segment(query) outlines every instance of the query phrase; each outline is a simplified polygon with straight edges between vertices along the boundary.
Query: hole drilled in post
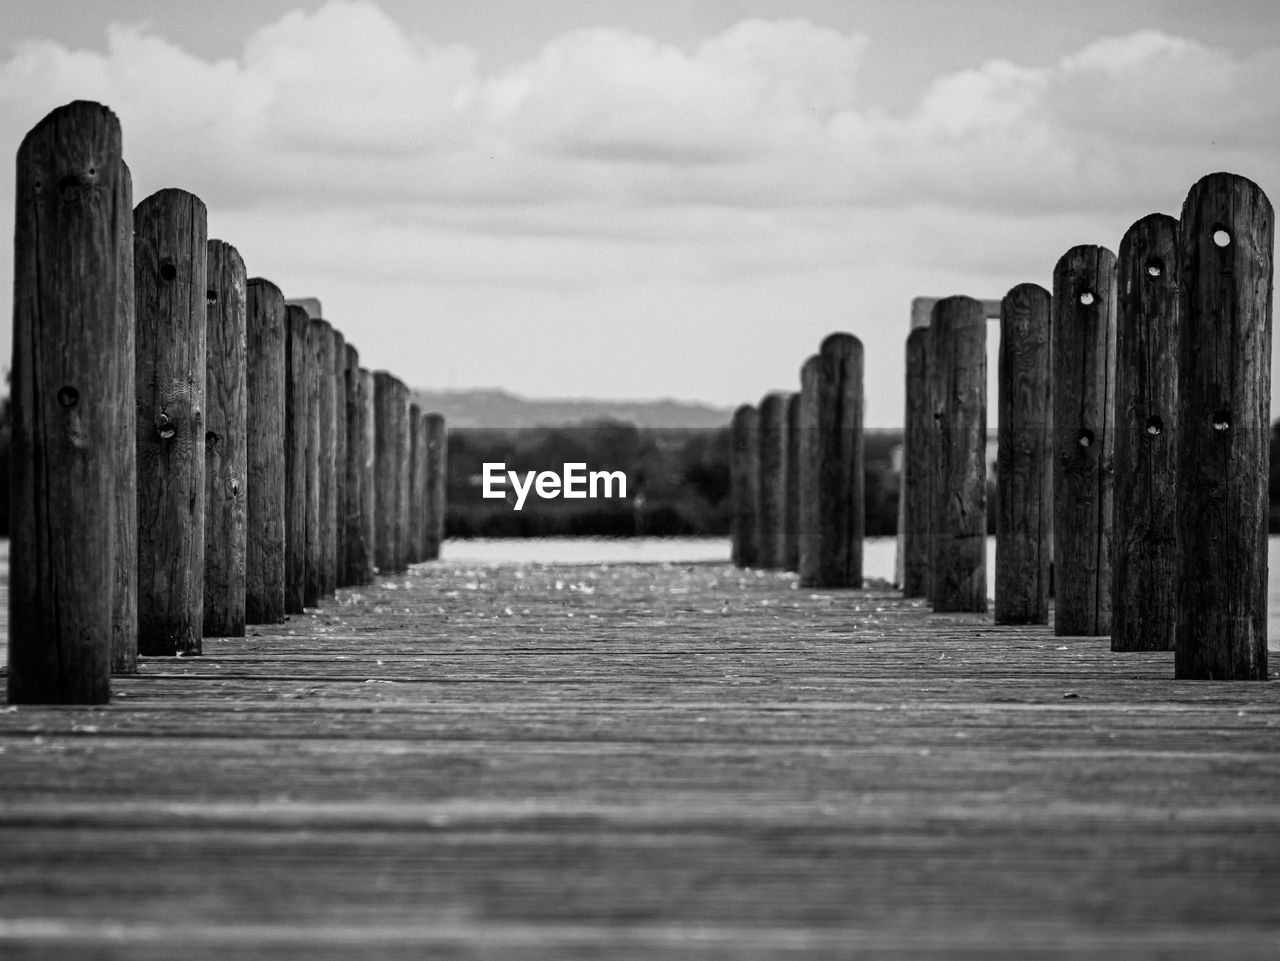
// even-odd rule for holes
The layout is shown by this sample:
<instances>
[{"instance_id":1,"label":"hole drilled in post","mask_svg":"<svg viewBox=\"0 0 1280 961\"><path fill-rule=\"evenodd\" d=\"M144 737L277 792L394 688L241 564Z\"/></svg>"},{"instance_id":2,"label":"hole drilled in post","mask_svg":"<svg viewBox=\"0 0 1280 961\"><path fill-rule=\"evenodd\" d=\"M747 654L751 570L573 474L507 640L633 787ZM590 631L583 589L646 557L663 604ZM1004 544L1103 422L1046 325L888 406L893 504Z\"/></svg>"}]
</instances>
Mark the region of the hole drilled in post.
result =
<instances>
[{"instance_id":1,"label":"hole drilled in post","mask_svg":"<svg viewBox=\"0 0 1280 961\"><path fill-rule=\"evenodd\" d=\"M1088 289L1080 293L1079 298L1080 304L1087 306L1094 304L1096 298L1094 293Z\"/></svg>"},{"instance_id":2,"label":"hole drilled in post","mask_svg":"<svg viewBox=\"0 0 1280 961\"><path fill-rule=\"evenodd\" d=\"M1216 227L1213 232L1212 236L1214 244L1220 248L1224 248L1230 245L1232 241L1231 233L1224 227Z\"/></svg>"},{"instance_id":3,"label":"hole drilled in post","mask_svg":"<svg viewBox=\"0 0 1280 961\"><path fill-rule=\"evenodd\" d=\"M60 405L65 408L70 408L75 406L78 402L78 392L75 388L68 385L61 387L57 393L57 399Z\"/></svg>"},{"instance_id":4,"label":"hole drilled in post","mask_svg":"<svg viewBox=\"0 0 1280 961\"><path fill-rule=\"evenodd\" d=\"M1148 435L1157 436L1161 434L1163 430L1163 423L1161 418L1157 415L1152 414L1146 421L1145 428Z\"/></svg>"},{"instance_id":5,"label":"hole drilled in post","mask_svg":"<svg viewBox=\"0 0 1280 961\"><path fill-rule=\"evenodd\" d=\"M1092 431L1086 428L1082 428L1079 433L1077 439L1079 446L1086 448L1091 447L1094 441L1094 435Z\"/></svg>"},{"instance_id":6,"label":"hole drilled in post","mask_svg":"<svg viewBox=\"0 0 1280 961\"><path fill-rule=\"evenodd\" d=\"M1219 410L1214 413L1212 419L1213 430L1221 432L1229 430L1231 423L1230 413L1225 410Z\"/></svg>"},{"instance_id":7,"label":"hole drilled in post","mask_svg":"<svg viewBox=\"0 0 1280 961\"><path fill-rule=\"evenodd\" d=\"M1163 275L1164 269L1164 262L1159 258L1153 258L1147 260L1146 269L1147 275L1151 278L1158 278Z\"/></svg>"},{"instance_id":8,"label":"hole drilled in post","mask_svg":"<svg viewBox=\"0 0 1280 961\"><path fill-rule=\"evenodd\" d=\"M170 282L176 279L177 275L176 267L172 264L167 262L161 264L159 273L162 280Z\"/></svg>"},{"instance_id":9,"label":"hole drilled in post","mask_svg":"<svg viewBox=\"0 0 1280 961\"><path fill-rule=\"evenodd\" d=\"M218 298L217 290L211 289L207 289L206 295L207 303L212 304L217 302Z\"/></svg>"}]
</instances>

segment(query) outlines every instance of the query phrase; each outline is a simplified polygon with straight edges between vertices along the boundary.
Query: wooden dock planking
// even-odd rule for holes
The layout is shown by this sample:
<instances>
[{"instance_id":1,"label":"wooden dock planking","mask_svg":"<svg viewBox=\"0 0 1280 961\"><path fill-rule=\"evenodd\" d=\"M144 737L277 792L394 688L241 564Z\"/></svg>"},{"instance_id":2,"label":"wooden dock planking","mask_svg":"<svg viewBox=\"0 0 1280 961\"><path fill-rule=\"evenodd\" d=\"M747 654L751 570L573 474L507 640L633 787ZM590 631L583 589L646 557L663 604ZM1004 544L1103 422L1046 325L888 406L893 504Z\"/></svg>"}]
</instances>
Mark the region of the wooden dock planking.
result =
<instances>
[{"instance_id":1,"label":"wooden dock planking","mask_svg":"<svg viewBox=\"0 0 1280 961\"><path fill-rule=\"evenodd\" d=\"M1111 653L1107 638L1054 637L1051 627L993 627L989 615L936 615L893 592L794 589L795 575L711 565L474 567L440 562L340 594L318 611L232 639L206 639L202 658L142 658L138 676L115 679L109 708L6 708L0 715L0 953L5 958L596 958L1074 958L1272 959L1280 931L1280 701L1275 684L1174 682L1172 652Z\"/></svg>"}]
</instances>

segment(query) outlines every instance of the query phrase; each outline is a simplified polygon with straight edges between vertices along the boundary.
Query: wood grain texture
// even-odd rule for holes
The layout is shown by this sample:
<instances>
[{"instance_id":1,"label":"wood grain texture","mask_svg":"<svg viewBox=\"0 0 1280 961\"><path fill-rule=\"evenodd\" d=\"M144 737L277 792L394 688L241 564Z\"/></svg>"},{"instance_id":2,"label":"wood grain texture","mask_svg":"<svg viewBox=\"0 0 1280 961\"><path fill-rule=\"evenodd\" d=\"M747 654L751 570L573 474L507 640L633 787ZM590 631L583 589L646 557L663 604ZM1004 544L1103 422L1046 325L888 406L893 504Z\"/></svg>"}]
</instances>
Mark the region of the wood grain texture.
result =
<instances>
[{"instance_id":1,"label":"wood grain texture","mask_svg":"<svg viewBox=\"0 0 1280 961\"><path fill-rule=\"evenodd\" d=\"M795 576L710 565L451 565L445 561L390 579L253 638L211 640L201 661L144 660L139 676L119 680L111 709L0 711L0 832L6 879L0 953L7 957L407 959L816 959L846 958L1091 961L1271 961L1280 931L1280 768L1274 751L1280 708L1265 686L1175 683L1172 653L1113 654L1104 640L1055 638L1047 628L995 627L982 615L935 615L887 590L795 591Z\"/></svg>"},{"instance_id":2,"label":"wood grain texture","mask_svg":"<svg viewBox=\"0 0 1280 961\"><path fill-rule=\"evenodd\" d=\"M361 474L359 521L362 538L362 571L358 584L372 583L375 576L376 531L376 501L377 483L375 473L376 443L375 422L375 390L373 372L360 367L358 382L356 431L359 438L358 455L361 460L359 467Z\"/></svg>"},{"instance_id":3,"label":"wood grain texture","mask_svg":"<svg viewBox=\"0 0 1280 961\"><path fill-rule=\"evenodd\" d=\"M930 372L933 381L931 392L937 401L935 456L929 563L933 589L932 604L935 612L981 612L987 609L985 554L986 542L986 314L981 302L969 297L958 296L941 299L934 307L931 324L934 352Z\"/></svg>"},{"instance_id":4,"label":"wood grain texture","mask_svg":"<svg viewBox=\"0 0 1280 961\"><path fill-rule=\"evenodd\" d=\"M1116 405L1111 637L1113 650L1172 650L1174 646L1177 594L1176 506L1178 474L1176 460L1180 312L1179 227L1177 219L1163 214L1152 214L1134 223L1122 238L1117 258Z\"/></svg>"},{"instance_id":5,"label":"wood grain texture","mask_svg":"<svg viewBox=\"0 0 1280 961\"><path fill-rule=\"evenodd\" d=\"M344 501L344 583L349 586L367 583L366 573L372 567L368 557L371 544L362 526L361 504L364 496L366 453L364 446L366 426L360 391L360 374L358 350L348 342L344 348L345 366L342 385L347 437L345 464L346 482Z\"/></svg>"},{"instance_id":6,"label":"wood grain texture","mask_svg":"<svg viewBox=\"0 0 1280 961\"><path fill-rule=\"evenodd\" d=\"M758 548L759 566L764 569L782 570L785 566L786 512L788 495L787 480L787 450L788 446L787 413L788 394L772 392L763 397L758 406L759 441L758 518L759 543Z\"/></svg>"},{"instance_id":7,"label":"wood grain texture","mask_svg":"<svg viewBox=\"0 0 1280 961\"><path fill-rule=\"evenodd\" d=\"M247 551L246 620L251 624L276 623L285 619L287 586L286 427L287 308L281 289L265 278L251 278L248 283L248 363L246 372L249 394L247 421L249 435L247 516L249 528Z\"/></svg>"},{"instance_id":8,"label":"wood grain texture","mask_svg":"<svg viewBox=\"0 0 1280 961\"><path fill-rule=\"evenodd\" d=\"M1114 422L1116 265L1114 253L1103 247L1077 246L1064 253L1054 271L1052 331L1054 456L1054 521L1055 630L1061 635L1106 635L1110 633L1114 468Z\"/></svg>"},{"instance_id":9,"label":"wood grain texture","mask_svg":"<svg viewBox=\"0 0 1280 961\"><path fill-rule=\"evenodd\" d=\"M213 238L207 246L206 345L206 418L204 604L204 636L243 636L245 628L247 505L246 271L242 257L232 245Z\"/></svg>"},{"instance_id":10,"label":"wood grain texture","mask_svg":"<svg viewBox=\"0 0 1280 961\"><path fill-rule=\"evenodd\" d=\"M783 532L783 569L792 572L799 572L801 516L800 511L801 443L801 394L797 391L787 395L786 413L787 435L786 468L786 486L787 492Z\"/></svg>"},{"instance_id":11,"label":"wood grain texture","mask_svg":"<svg viewBox=\"0 0 1280 961\"><path fill-rule=\"evenodd\" d=\"M346 342L343 334L335 328L333 332L334 344L334 358L333 377L334 381L335 479L335 587L350 586L352 582L347 579L347 556L346 535L348 463L348 436L346 378L347 363Z\"/></svg>"},{"instance_id":12,"label":"wood grain texture","mask_svg":"<svg viewBox=\"0 0 1280 961\"><path fill-rule=\"evenodd\" d=\"M397 451L396 502L397 547L395 568L397 572L407 570L411 562L413 518L411 512L411 483L412 427L410 412L409 390L402 380L396 380L397 403L401 411L400 432Z\"/></svg>"},{"instance_id":13,"label":"wood grain texture","mask_svg":"<svg viewBox=\"0 0 1280 961\"><path fill-rule=\"evenodd\" d=\"M730 492L732 509L731 518L731 551L734 564L741 568L751 568L759 565L759 414L755 406L743 404L736 409L731 422Z\"/></svg>"},{"instance_id":14,"label":"wood grain texture","mask_svg":"<svg viewBox=\"0 0 1280 961\"><path fill-rule=\"evenodd\" d=\"M1047 624L1052 557L1053 469L1051 327L1052 305L1050 292L1036 284L1021 284L1009 290L1002 303L998 367L998 429L994 619L999 624Z\"/></svg>"},{"instance_id":15,"label":"wood grain texture","mask_svg":"<svg viewBox=\"0 0 1280 961\"><path fill-rule=\"evenodd\" d=\"M314 535L317 542L317 591L320 598L330 596L336 589L336 430L335 419L336 387L333 376L335 344L331 325L323 319L312 319L310 341L312 349L311 360L315 366L313 376L316 384L314 396L317 407L318 442L317 461L318 476L317 499L317 528Z\"/></svg>"},{"instance_id":16,"label":"wood grain texture","mask_svg":"<svg viewBox=\"0 0 1280 961\"><path fill-rule=\"evenodd\" d=\"M11 703L104 703L109 700L113 647L131 669L132 657L124 645L130 583L116 572L130 564L116 514L131 477L120 468L134 453L125 446L132 435L128 367L132 367L132 297L132 214L129 175L122 161L120 122L101 104L78 101L51 112L26 135L18 151L14 242L13 361L10 388L13 433L9 462L13 576L9 598L10 632L8 694Z\"/></svg>"},{"instance_id":17,"label":"wood grain texture","mask_svg":"<svg viewBox=\"0 0 1280 961\"><path fill-rule=\"evenodd\" d=\"M138 589L139 653L151 655L200 654L203 623L206 315L207 277L207 214L202 200L187 192L169 187L139 202L134 212L138 487Z\"/></svg>"},{"instance_id":18,"label":"wood grain texture","mask_svg":"<svg viewBox=\"0 0 1280 961\"><path fill-rule=\"evenodd\" d=\"M436 411L425 415L427 438L427 490L425 528L426 532L425 560L435 560L439 558L445 533L445 519L447 511L448 445L447 425L444 416Z\"/></svg>"},{"instance_id":19,"label":"wood grain texture","mask_svg":"<svg viewBox=\"0 0 1280 961\"><path fill-rule=\"evenodd\" d=\"M1183 205L1180 230L1182 334L1179 365L1177 536L1179 545L1176 670L1180 679L1255 680L1267 677L1267 541L1271 333L1273 301L1274 213L1269 199L1255 183L1236 175L1221 173L1204 177L1192 187Z\"/></svg>"},{"instance_id":20,"label":"wood grain texture","mask_svg":"<svg viewBox=\"0 0 1280 961\"><path fill-rule=\"evenodd\" d=\"M136 396L135 332L136 314L134 295L134 261L131 172L121 160L121 207L129 207L129 216L119 218L119 281L116 286L117 298L118 349L123 360L116 371L121 380L115 396L123 399L118 409L115 429L117 462L112 470L115 477L115 550L111 672L116 675L136 672L138 633L137 595L137 463L136 418L129 406Z\"/></svg>"},{"instance_id":21,"label":"wood grain texture","mask_svg":"<svg viewBox=\"0 0 1280 961\"><path fill-rule=\"evenodd\" d=\"M800 584L809 587L861 587L865 505L863 418L863 350L861 342L850 333L833 333L821 342L816 364L802 369L801 454L802 505L802 524L800 554Z\"/></svg>"},{"instance_id":22,"label":"wood grain texture","mask_svg":"<svg viewBox=\"0 0 1280 961\"><path fill-rule=\"evenodd\" d=\"M306 501L306 575L304 599L306 607L316 607L324 594L323 562L322 487L322 459L321 362L322 342L330 339L325 322L307 319L307 407L308 415Z\"/></svg>"},{"instance_id":23,"label":"wood grain texture","mask_svg":"<svg viewBox=\"0 0 1280 961\"><path fill-rule=\"evenodd\" d=\"M399 444L403 434L406 413L395 377L388 372L379 370L373 373L374 422L375 430L374 497L375 517L374 564L379 573L388 574L397 570L400 556L398 514Z\"/></svg>"},{"instance_id":24,"label":"wood grain texture","mask_svg":"<svg viewBox=\"0 0 1280 961\"><path fill-rule=\"evenodd\" d=\"M417 563L425 559L426 545L427 455L427 441L425 416L418 404L412 402L408 408L410 448L409 509L410 514L408 563Z\"/></svg>"},{"instance_id":25,"label":"wood grain texture","mask_svg":"<svg viewBox=\"0 0 1280 961\"><path fill-rule=\"evenodd\" d=\"M307 605L308 452L310 429L308 364L310 356L308 340L309 318L305 308L289 303L286 308L285 465L285 615L301 614Z\"/></svg>"},{"instance_id":26,"label":"wood grain texture","mask_svg":"<svg viewBox=\"0 0 1280 961\"><path fill-rule=\"evenodd\" d=\"M936 430L930 391L929 353L930 327L913 328L906 340L905 412L900 497L900 520L901 586L905 597L927 597L929 574L929 536L932 513L931 495L934 467L931 451L931 440Z\"/></svg>"}]
</instances>

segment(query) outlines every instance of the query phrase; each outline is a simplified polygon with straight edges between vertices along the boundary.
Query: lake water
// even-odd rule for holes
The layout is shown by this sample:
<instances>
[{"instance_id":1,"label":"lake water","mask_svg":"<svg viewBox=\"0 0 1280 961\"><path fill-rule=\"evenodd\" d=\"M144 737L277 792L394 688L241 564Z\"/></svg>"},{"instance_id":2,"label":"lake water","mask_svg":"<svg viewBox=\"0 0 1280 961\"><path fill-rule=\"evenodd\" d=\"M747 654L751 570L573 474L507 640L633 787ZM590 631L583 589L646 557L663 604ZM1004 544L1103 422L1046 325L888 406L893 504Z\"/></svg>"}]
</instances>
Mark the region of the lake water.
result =
<instances>
[{"instance_id":1,"label":"lake water","mask_svg":"<svg viewBox=\"0 0 1280 961\"><path fill-rule=\"evenodd\" d=\"M511 563L665 563L730 562L730 543L728 539L684 538L648 538L620 539L604 538L550 539L502 539L450 540L445 543L442 554L450 562L482 564ZM1272 536L1268 545L1269 585L1268 616L1268 649L1280 650L1280 536ZM896 539L892 537L867 538L864 544L864 576L892 582L896 560ZM995 538L987 538L988 597L994 595L994 564Z\"/></svg>"}]
</instances>

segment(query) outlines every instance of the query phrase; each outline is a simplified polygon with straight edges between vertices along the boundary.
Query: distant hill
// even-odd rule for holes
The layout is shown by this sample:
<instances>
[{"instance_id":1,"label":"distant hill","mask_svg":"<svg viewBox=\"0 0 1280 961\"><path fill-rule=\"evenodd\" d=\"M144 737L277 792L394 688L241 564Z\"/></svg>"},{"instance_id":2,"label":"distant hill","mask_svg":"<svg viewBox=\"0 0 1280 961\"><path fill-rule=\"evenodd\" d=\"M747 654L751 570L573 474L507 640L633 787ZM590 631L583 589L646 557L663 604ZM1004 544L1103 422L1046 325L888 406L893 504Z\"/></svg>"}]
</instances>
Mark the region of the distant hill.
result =
<instances>
[{"instance_id":1,"label":"distant hill","mask_svg":"<svg viewBox=\"0 0 1280 961\"><path fill-rule=\"evenodd\" d=\"M520 397L498 389L443 391L413 389L412 400L426 412L438 412L444 415L448 426L460 428L521 428L568 425L607 418L629 422L641 427L662 428L714 428L728 425L733 410L699 403L667 399L653 400L537 399Z\"/></svg>"}]
</instances>

